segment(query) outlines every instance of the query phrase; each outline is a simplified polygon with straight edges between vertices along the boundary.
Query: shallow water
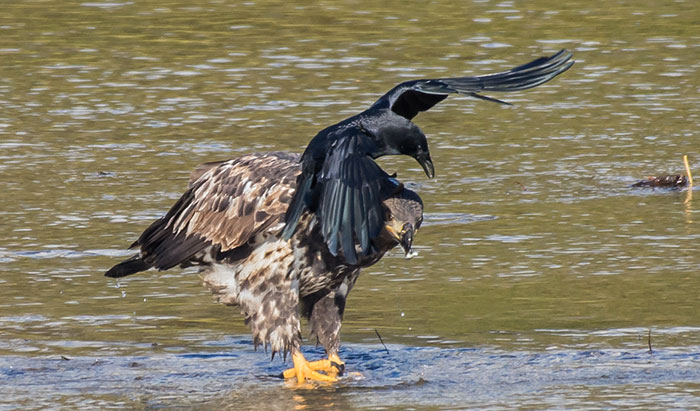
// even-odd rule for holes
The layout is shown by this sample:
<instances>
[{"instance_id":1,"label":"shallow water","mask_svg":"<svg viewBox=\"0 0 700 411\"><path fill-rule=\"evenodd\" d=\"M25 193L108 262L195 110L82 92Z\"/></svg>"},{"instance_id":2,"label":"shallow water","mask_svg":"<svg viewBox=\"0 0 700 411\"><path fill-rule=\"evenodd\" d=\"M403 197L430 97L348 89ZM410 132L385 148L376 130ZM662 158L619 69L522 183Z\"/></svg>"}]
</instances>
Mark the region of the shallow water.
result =
<instances>
[{"instance_id":1,"label":"shallow water","mask_svg":"<svg viewBox=\"0 0 700 411\"><path fill-rule=\"evenodd\" d=\"M652 352L615 349L593 350L565 350L555 349L540 351L463 348L436 348L393 345L350 344L345 347L347 363L356 364L339 383L299 388L278 378L279 369L251 351L249 341L226 338L189 352L127 356L83 357L55 359L18 357L3 357L0 362L4 380L9 382L10 394L19 405L48 406L59 403L72 407L102 407L113 406L143 408L194 407L224 409L259 408L262 400L268 409L386 407L399 409L406 407L453 407L497 409L521 408L525 409L593 407L655 409L667 409L695 402L700 392L700 355L696 349L675 348ZM321 350L310 351L308 355L321 355ZM60 375L60 387L56 388L56 375Z\"/></svg>"},{"instance_id":2,"label":"shallow water","mask_svg":"<svg viewBox=\"0 0 700 411\"><path fill-rule=\"evenodd\" d=\"M516 408L698 408L700 327L698 192L633 189L629 185L650 175L683 173L682 155L688 154L692 169L700 170L699 7L694 1L628 2L473 1L406 6L398 2L324 2L311 7L260 2L233 3L213 1L199 5L176 1L112 2L43 2L26 0L4 5L0 18L0 283L0 371L5 389L1 407L252 407L263 401L272 409L296 406ZM364 272L349 300L344 323L342 356L353 373L335 386L300 391L281 389L284 384L271 376L286 366L254 351L237 310L215 305L192 271L150 272L118 281L103 278L104 270L131 253L125 249L154 218L160 217L185 189L189 172L198 163L264 150L301 150L318 130L362 109L399 81L419 77L450 76L503 70L564 47L574 51L577 63L568 73L537 89L495 96L515 104L512 108L453 96L414 120L429 137L437 178L428 181L414 160L391 157L379 161L424 197L427 218L414 243L420 255L407 261L396 252Z\"/></svg>"}]
</instances>

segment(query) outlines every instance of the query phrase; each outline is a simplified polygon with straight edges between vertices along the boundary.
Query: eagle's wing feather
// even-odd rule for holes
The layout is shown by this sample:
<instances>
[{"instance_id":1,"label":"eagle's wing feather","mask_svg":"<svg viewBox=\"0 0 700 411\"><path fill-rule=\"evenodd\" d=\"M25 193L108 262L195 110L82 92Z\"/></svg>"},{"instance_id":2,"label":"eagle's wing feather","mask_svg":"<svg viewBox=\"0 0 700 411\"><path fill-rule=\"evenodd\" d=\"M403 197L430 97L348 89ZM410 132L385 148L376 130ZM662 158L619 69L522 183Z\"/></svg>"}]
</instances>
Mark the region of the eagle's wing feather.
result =
<instances>
[{"instance_id":1,"label":"eagle's wing feather","mask_svg":"<svg viewBox=\"0 0 700 411\"><path fill-rule=\"evenodd\" d=\"M298 156L282 153L269 153L244 156L238 159L201 165L193 172L190 187L164 217L153 223L131 247L140 247L142 258L152 266L164 270L185 262L210 245L218 246L221 251L227 251L243 245L257 234L282 221L294 190L299 169Z\"/></svg>"},{"instance_id":2,"label":"eagle's wing feather","mask_svg":"<svg viewBox=\"0 0 700 411\"><path fill-rule=\"evenodd\" d=\"M211 169L219 166L227 162L229 162L232 160L225 160L221 161L215 161L203 163L196 166L194 170L190 174L189 183L188 187L192 187L197 180L205 173Z\"/></svg>"}]
</instances>

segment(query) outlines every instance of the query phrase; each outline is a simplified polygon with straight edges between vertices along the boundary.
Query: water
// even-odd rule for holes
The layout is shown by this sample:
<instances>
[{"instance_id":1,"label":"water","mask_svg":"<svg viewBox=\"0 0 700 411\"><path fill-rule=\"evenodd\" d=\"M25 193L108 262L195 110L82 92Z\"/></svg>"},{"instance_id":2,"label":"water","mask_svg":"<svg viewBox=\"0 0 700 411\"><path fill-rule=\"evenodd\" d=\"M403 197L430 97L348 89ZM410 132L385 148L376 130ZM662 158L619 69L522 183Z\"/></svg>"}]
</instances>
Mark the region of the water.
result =
<instances>
[{"instance_id":1,"label":"water","mask_svg":"<svg viewBox=\"0 0 700 411\"><path fill-rule=\"evenodd\" d=\"M403 3L326 2L310 7L262 2L49 2L21 1L5 5L0 20L0 275L0 371L5 391L0 407L212 407L255 406L263 399L272 409L299 406L512 408L698 408L700 334L698 192L632 189L629 185L650 175L683 173L682 156L687 153L693 170L700 170L698 68L700 7L692 1L590 3L541 1L438 3L407 6ZM271 376L286 366L254 351L237 310L215 305L193 271L150 272L118 281L103 278L102 272L131 253L123 249L179 197L195 164L262 150L301 150L319 129L361 110L398 82L409 78L447 76L503 70L564 47L574 51L577 64L567 73L538 89L495 96L515 104L512 108L453 96L414 120L429 138L437 178L428 181L414 160L392 157L379 162L421 194L426 205L426 222L414 240L419 256L406 261L397 251L363 273L348 302L341 354L352 373L335 386L293 391ZM308 356L322 355L308 343ZM380 344L377 331L389 348L389 355Z\"/></svg>"},{"instance_id":2,"label":"water","mask_svg":"<svg viewBox=\"0 0 700 411\"><path fill-rule=\"evenodd\" d=\"M49 406L59 402L72 407L107 407L111 406L143 408L183 407L229 409L259 408L262 400L266 409L291 409L298 407L342 409L364 407L459 407L470 408L509 409L520 407L526 409L596 407L616 408L667 409L683 404L693 404L700 393L700 370L697 366L700 355L682 350L665 350L652 353L627 351L618 349L590 350L505 351L496 349L445 348L363 345L350 344L346 348L346 359L358 366L338 383L303 389L292 389L293 384L283 382L275 376L277 368L250 351L250 342L227 339L208 343L213 352L198 351L183 353L153 353L149 355L50 359L2 358L3 380L10 382L10 394L20 405ZM61 374L61 392L55 390L55 374Z\"/></svg>"}]
</instances>

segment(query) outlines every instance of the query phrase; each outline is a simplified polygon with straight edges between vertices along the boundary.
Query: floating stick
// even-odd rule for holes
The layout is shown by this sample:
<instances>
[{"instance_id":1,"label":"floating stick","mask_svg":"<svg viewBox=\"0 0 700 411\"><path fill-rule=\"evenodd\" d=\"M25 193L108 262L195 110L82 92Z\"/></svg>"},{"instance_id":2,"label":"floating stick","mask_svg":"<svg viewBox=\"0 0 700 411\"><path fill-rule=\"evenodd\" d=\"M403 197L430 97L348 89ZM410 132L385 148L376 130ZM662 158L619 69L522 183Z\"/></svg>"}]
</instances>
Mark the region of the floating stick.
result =
<instances>
[{"instance_id":1,"label":"floating stick","mask_svg":"<svg viewBox=\"0 0 700 411\"><path fill-rule=\"evenodd\" d=\"M689 165L687 157L688 156L684 154L683 159L686 171L686 174L688 178L689 190L692 190L693 184L692 174Z\"/></svg>"},{"instance_id":2,"label":"floating stick","mask_svg":"<svg viewBox=\"0 0 700 411\"><path fill-rule=\"evenodd\" d=\"M683 159L688 179L688 187L686 199L685 198L684 204L686 204L686 214L690 213L689 212L689 208L688 208L692 199L693 186L692 173L691 173L687 157L688 156L684 154Z\"/></svg>"}]
</instances>

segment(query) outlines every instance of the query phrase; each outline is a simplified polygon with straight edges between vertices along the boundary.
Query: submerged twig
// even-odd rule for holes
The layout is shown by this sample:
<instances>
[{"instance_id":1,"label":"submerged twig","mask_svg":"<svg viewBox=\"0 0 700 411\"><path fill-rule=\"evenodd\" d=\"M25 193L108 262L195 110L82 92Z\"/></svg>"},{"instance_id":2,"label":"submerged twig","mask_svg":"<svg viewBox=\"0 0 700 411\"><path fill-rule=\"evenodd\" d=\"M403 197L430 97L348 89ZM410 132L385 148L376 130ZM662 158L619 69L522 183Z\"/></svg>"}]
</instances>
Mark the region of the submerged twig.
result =
<instances>
[{"instance_id":1,"label":"submerged twig","mask_svg":"<svg viewBox=\"0 0 700 411\"><path fill-rule=\"evenodd\" d=\"M375 328L374 330L381 343L389 356L390 354L390 353L387 347L384 343L382 338L378 332L377 328L376 330Z\"/></svg>"}]
</instances>

